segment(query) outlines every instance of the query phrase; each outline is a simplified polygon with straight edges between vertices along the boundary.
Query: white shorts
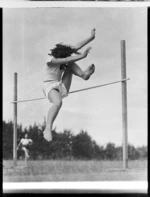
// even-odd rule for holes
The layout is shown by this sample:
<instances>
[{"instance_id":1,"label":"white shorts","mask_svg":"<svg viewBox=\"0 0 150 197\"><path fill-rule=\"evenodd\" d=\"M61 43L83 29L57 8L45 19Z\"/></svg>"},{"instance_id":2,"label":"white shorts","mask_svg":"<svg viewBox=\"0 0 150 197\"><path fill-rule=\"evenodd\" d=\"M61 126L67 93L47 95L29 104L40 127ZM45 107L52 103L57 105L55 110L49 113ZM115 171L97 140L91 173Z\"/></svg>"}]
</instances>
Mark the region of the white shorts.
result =
<instances>
[{"instance_id":1,"label":"white shorts","mask_svg":"<svg viewBox=\"0 0 150 197\"><path fill-rule=\"evenodd\" d=\"M63 98L68 96L67 90L65 86L62 82L63 81L51 81L47 82L44 82L43 85L43 92L47 99L49 100L48 96L49 92L53 89L57 89L60 93L61 97Z\"/></svg>"}]
</instances>

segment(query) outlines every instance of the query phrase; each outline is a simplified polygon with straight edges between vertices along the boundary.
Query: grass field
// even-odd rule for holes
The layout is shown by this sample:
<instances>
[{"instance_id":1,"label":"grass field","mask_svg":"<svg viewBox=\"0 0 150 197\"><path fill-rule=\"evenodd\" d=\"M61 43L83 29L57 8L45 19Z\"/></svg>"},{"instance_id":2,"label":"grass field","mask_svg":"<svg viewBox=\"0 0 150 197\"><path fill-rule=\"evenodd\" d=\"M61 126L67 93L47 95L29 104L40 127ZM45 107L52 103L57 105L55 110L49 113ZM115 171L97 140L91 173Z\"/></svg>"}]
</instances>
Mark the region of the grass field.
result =
<instances>
[{"instance_id":1,"label":"grass field","mask_svg":"<svg viewBox=\"0 0 150 197\"><path fill-rule=\"evenodd\" d=\"M14 170L12 166L14 161L6 160L3 163L4 167L3 168L3 181L6 182L38 182L38 181L42 182L51 181L147 181L147 160L141 161L129 161L128 165L128 169L125 171L122 170L122 161L93 161L95 160L89 161L75 161L53 160L28 161L28 165L26 168L24 161L18 161L17 166Z\"/></svg>"}]
</instances>

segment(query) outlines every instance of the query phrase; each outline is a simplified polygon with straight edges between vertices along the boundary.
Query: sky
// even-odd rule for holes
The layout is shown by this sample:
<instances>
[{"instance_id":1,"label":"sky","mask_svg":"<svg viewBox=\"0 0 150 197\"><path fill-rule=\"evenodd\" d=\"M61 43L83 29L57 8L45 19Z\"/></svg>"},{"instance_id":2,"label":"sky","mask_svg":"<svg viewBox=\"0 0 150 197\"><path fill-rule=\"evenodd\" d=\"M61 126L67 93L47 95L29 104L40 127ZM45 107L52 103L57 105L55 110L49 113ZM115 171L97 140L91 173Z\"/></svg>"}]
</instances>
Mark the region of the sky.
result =
<instances>
[{"instance_id":1,"label":"sky","mask_svg":"<svg viewBox=\"0 0 150 197\"><path fill-rule=\"evenodd\" d=\"M89 37L92 27L96 29L96 39L87 45L93 47L89 55L85 59L78 61L78 65L84 70L91 64L94 63L96 68L95 72L89 80L85 81L74 75L70 91L80 89L114 81L121 79L121 61L120 40L126 40L126 51L127 77L131 77L127 84L128 123L128 142L135 146L147 145L147 9L138 7L128 8L116 8L112 7L102 8L48 8L4 8L3 13L3 120L8 121L13 120L13 106L11 102L13 99L13 82L14 73L18 72L18 100L44 97L42 90L43 68L46 62L47 55L56 43L62 42L73 45L86 38ZM122 122L121 83L116 84L69 95L67 98L63 99L63 105L54 124L57 132L61 132L65 129L70 129L74 135L78 134L81 130L87 131L90 136L100 145L105 145L110 142L120 145L122 144ZM35 123L42 124L49 108L52 105L46 99L38 101L28 102L18 104L18 123L26 127ZM79 50L83 52L85 48Z\"/></svg>"}]
</instances>

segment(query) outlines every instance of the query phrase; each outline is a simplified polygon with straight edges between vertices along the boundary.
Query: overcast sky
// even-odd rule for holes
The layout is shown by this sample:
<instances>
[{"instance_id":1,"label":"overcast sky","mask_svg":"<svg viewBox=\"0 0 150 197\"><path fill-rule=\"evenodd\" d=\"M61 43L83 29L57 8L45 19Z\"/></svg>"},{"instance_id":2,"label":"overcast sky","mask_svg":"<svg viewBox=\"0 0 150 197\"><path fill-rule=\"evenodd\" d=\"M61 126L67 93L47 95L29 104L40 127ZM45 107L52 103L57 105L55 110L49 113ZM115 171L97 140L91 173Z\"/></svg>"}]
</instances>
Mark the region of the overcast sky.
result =
<instances>
[{"instance_id":1,"label":"overcast sky","mask_svg":"<svg viewBox=\"0 0 150 197\"><path fill-rule=\"evenodd\" d=\"M127 70L127 76L131 78L128 82L128 142L136 146L147 145L147 12L147 8L16 8L10 9L5 8L3 12L3 119L7 121L13 119L13 107L10 103L13 98L13 73L18 72L18 99L26 99L43 97L42 88L42 81L43 77L42 73L46 58L49 51L57 43L62 42L73 45L89 36L92 28L96 28L96 39L88 45L93 47L91 52L86 59L79 61L78 64L84 69L93 62L96 66L96 70L93 76L88 81L84 81L78 77L74 76L71 88L71 91L121 79L120 40L126 40ZM55 122L54 127L56 127L58 133L64 129L71 129L74 135L79 133L81 129L86 130L91 137L100 145L104 145L109 142L113 142L117 145L122 145L122 123L121 90L121 83L104 87L70 95L63 100L63 106ZM45 100L22 103L18 104L18 123L22 123L24 127L36 123L42 124L50 106L49 102Z\"/></svg>"}]
</instances>

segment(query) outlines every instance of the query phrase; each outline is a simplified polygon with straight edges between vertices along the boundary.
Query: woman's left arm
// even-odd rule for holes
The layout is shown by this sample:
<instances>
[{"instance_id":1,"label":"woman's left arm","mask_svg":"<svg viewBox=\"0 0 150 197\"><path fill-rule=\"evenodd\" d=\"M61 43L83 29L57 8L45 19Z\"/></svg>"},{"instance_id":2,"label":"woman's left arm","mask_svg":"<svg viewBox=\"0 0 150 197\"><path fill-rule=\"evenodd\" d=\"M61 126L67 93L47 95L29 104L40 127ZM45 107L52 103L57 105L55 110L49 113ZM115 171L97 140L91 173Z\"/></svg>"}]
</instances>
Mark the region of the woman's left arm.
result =
<instances>
[{"instance_id":1,"label":"woman's left arm","mask_svg":"<svg viewBox=\"0 0 150 197\"><path fill-rule=\"evenodd\" d=\"M77 51L86 45L90 42L95 39L95 35L96 31L95 29L96 28L92 29L91 34L89 37L75 45L76 46L72 46L72 48L73 48Z\"/></svg>"}]
</instances>

